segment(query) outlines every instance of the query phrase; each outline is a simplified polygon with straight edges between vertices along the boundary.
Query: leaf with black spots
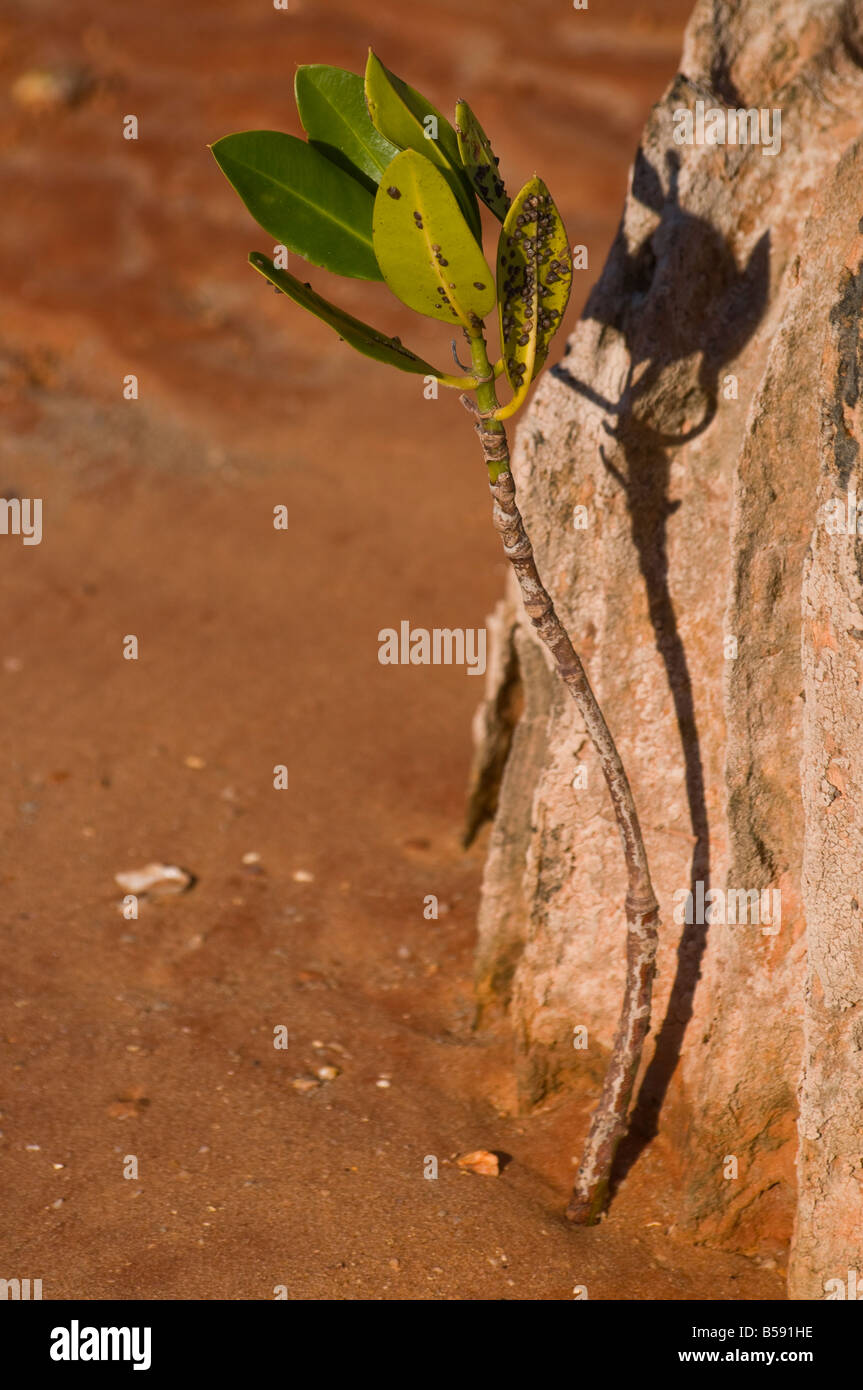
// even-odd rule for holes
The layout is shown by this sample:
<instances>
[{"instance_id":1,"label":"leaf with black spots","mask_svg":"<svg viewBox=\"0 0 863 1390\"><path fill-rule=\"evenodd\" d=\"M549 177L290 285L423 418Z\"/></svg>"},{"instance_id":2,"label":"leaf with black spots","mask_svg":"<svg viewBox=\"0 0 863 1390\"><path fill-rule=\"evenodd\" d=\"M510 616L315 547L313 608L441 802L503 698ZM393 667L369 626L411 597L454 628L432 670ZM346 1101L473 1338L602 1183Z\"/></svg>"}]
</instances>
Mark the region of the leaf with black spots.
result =
<instances>
[{"instance_id":1,"label":"leaf with black spots","mask_svg":"<svg viewBox=\"0 0 863 1390\"><path fill-rule=\"evenodd\" d=\"M500 318L500 331L504 370L515 395L514 399L495 414L500 420L516 412L523 401L533 380L545 362L552 338L560 326L571 288L572 268L565 228L550 193L542 180L535 176L524 186L510 207L499 237L497 269L497 290Z\"/></svg>"},{"instance_id":2,"label":"leaf with black spots","mask_svg":"<svg viewBox=\"0 0 863 1390\"><path fill-rule=\"evenodd\" d=\"M473 335L479 331L482 320L496 304L494 278L444 176L434 164L413 150L405 150L394 159L384 175L375 200L373 230L375 253L386 283L404 304L424 314L450 324L459 323Z\"/></svg>"},{"instance_id":3,"label":"leaf with black spots","mask_svg":"<svg viewBox=\"0 0 863 1390\"><path fill-rule=\"evenodd\" d=\"M401 150L412 150L428 159L442 172L458 202L476 240L481 242L482 231L477 201L470 181L462 165L456 132L448 120L424 96L388 70L370 49L365 78L365 93L369 114L374 125L383 136Z\"/></svg>"},{"instance_id":4,"label":"leaf with black spots","mask_svg":"<svg viewBox=\"0 0 863 1390\"><path fill-rule=\"evenodd\" d=\"M504 221L511 202L498 171L499 162L492 149L489 139L467 102L462 100L458 102L456 109L456 131L461 162L475 190L483 201L500 221Z\"/></svg>"}]
</instances>

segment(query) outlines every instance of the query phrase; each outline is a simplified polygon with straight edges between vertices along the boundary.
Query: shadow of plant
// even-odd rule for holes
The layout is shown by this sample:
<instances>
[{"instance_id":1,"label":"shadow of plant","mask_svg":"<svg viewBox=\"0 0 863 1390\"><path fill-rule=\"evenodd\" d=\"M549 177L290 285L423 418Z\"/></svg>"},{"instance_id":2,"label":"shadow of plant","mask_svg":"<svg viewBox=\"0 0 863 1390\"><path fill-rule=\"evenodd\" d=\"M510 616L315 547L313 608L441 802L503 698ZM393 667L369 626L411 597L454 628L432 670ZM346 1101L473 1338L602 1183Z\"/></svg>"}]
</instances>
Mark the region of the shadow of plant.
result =
<instances>
[{"instance_id":1,"label":"shadow of plant","mask_svg":"<svg viewBox=\"0 0 863 1390\"><path fill-rule=\"evenodd\" d=\"M707 221L681 207L678 190L679 159L675 152L666 153L667 191L641 149L633 173L633 196L660 218L653 229L632 252L621 229L604 273L589 300L583 317L605 324L623 337L630 361L619 399L611 401L572 374L565 360L551 370L556 378L604 411L603 427L626 464L620 468L602 448L603 463L625 493L653 631L673 699L685 767L686 793L694 843L690 867L690 889L699 881L710 887L710 841L703 766L691 676L670 592L666 523L679 504L668 499L671 452L705 432L715 417L723 368L738 356L760 322L766 306L769 276L769 232L760 237L742 270L722 235ZM676 971L666 1013L631 1116L628 1133L618 1151L612 1181L619 1183L657 1130L659 1116L692 1013L707 934L706 925L685 925L678 946Z\"/></svg>"}]
</instances>

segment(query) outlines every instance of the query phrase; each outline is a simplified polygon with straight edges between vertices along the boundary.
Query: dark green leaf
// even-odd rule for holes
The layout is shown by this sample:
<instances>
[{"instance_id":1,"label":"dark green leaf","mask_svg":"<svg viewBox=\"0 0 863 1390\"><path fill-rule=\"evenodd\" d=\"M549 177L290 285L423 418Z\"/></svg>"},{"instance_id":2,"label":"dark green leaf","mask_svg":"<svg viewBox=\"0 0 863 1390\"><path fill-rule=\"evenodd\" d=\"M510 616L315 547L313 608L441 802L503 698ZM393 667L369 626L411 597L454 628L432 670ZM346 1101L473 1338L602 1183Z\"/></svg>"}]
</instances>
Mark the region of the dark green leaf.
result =
<instances>
[{"instance_id":1,"label":"dark green leaf","mask_svg":"<svg viewBox=\"0 0 863 1390\"><path fill-rule=\"evenodd\" d=\"M459 101L456 108L456 131L461 160L474 189L497 218L503 222L510 205L510 200L498 172L498 163L485 132L466 101Z\"/></svg>"},{"instance_id":2,"label":"dark green leaf","mask_svg":"<svg viewBox=\"0 0 863 1390\"><path fill-rule=\"evenodd\" d=\"M495 304L494 278L442 172L426 157L408 149L395 157L383 176L374 204L374 244L378 262L388 285L403 303L426 315L451 324L457 322L473 333Z\"/></svg>"},{"instance_id":3,"label":"dark green leaf","mask_svg":"<svg viewBox=\"0 0 863 1390\"><path fill-rule=\"evenodd\" d=\"M399 339L388 337L325 300L314 291L284 270L277 269L269 258L259 253L251 253L249 257L250 264L271 283L297 303L333 328L345 341L363 355L410 373L434 376L441 380L449 380L445 375L403 346Z\"/></svg>"},{"instance_id":4,"label":"dark green leaf","mask_svg":"<svg viewBox=\"0 0 863 1390\"><path fill-rule=\"evenodd\" d=\"M543 180L534 177L522 189L512 204L502 228L498 246L497 289L500 311L500 332L505 373L517 397L503 409L510 415L518 407L547 356L551 340L560 325L571 287L572 269L565 229L557 209Z\"/></svg>"},{"instance_id":5,"label":"dark green leaf","mask_svg":"<svg viewBox=\"0 0 863 1390\"><path fill-rule=\"evenodd\" d=\"M365 102L363 77L340 68L320 64L299 66L295 79L295 92L300 119L312 145L367 186L373 194L384 170L398 152L398 148L383 137L371 122Z\"/></svg>"},{"instance_id":6,"label":"dark green leaf","mask_svg":"<svg viewBox=\"0 0 863 1390\"><path fill-rule=\"evenodd\" d=\"M382 279L374 254L372 242L372 217L374 200L369 190L313 147L291 135L268 131L251 131L224 137L211 147L215 159L255 220L275 239L314 264L350 277L372 280Z\"/></svg>"},{"instance_id":7,"label":"dark green leaf","mask_svg":"<svg viewBox=\"0 0 863 1390\"><path fill-rule=\"evenodd\" d=\"M369 114L378 131L401 150L413 150L435 164L445 176L477 241L481 241L481 222L473 189L461 163L456 132L447 119L422 95L388 70L370 49L365 78L365 93Z\"/></svg>"}]
</instances>

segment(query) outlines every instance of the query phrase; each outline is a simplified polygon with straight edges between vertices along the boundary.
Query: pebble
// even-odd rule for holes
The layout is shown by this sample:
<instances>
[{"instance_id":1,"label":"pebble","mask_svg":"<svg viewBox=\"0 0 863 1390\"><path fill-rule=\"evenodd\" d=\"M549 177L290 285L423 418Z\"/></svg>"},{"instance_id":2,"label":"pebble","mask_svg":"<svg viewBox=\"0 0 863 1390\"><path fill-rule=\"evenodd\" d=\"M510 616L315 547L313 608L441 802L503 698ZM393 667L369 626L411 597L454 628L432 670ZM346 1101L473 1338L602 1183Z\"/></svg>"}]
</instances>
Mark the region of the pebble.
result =
<instances>
[{"instance_id":1,"label":"pebble","mask_svg":"<svg viewBox=\"0 0 863 1390\"><path fill-rule=\"evenodd\" d=\"M319 1088L320 1082L318 1079L309 1077L298 1077L291 1080L291 1085L295 1091L301 1094L306 1094Z\"/></svg>"},{"instance_id":2,"label":"pebble","mask_svg":"<svg viewBox=\"0 0 863 1390\"><path fill-rule=\"evenodd\" d=\"M337 1078L340 1074L340 1068L330 1065L325 1065L318 1068L316 1074L321 1081L331 1081Z\"/></svg>"},{"instance_id":3,"label":"pebble","mask_svg":"<svg viewBox=\"0 0 863 1390\"><path fill-rule=\"evenodd\" d=\"M296 979L296 983L299 988L317 989L327 987L328 982L326 977L322 972L313 970L303 970L298 972Z\"/></svg>"},{"instance_id":4,"label":"pebble","mask_svg":"<svg viewBox=\"0 0 863 1390\"><path fill-rule=\"evenodd\" d=\"M306 870L297 870L292 875L294 882L309 883L314 882L314 874Z\"/></svg>"},{"instance_id":5,"label":"pebble","mask_svg":"<svg viewBox=\"0 0 863 1390\"><path fill-rule=\"evenodd\" d=\"M456 1163L462 1170L473 1172L479 1175L499 1177L499 1163L498 1156L492 1152L480 1149L456 1157Z\"/></svg>"},{"instance_id":6,"label":"pebble","mask_svg":"<svg viewBox=\"0 0 863 1390\"><path fill-rule=\"evenodd\" d=\"M71 67L61 69L34 68L21 73L11 85L10 94L14 103L24 109L45 111L73 105L87 95L92 86L92 80L83 69Z\"/></svg>"}]
</instances>

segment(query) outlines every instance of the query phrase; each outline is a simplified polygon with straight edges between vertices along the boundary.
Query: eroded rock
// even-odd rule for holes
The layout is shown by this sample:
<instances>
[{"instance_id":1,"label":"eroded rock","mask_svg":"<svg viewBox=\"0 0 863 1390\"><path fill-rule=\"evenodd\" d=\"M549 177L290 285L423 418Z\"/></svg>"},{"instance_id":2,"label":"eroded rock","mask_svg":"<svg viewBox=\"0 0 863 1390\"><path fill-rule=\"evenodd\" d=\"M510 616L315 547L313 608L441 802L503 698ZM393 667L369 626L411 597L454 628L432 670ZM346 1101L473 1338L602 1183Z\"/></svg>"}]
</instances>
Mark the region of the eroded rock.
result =
<instances>
[{"instance_id":1,"label":"eroded rock","mask_svg":"<svg viewBox=\"0 0 863 1390\"><path fill-rule=\"evenodd\" d=\"M823 505L856 486L862 499L858 361L863 252L860 240L863 74L856 9L837 0L751 0L726 8L702 1L689 24L679 75L654 110L635 160L620 231L563 360L546 374L519 435L513 470L543 577L586 665L633 782L663 918L654 1020L620 1176L657 1128L679 1159L680 1223L712 1243L777 1255L787 1248L798 1212L790 1285L793 1297L823 1298L823 1281L859 1263L863 1148L859 1070L863 1033L863 897L860 812L863 539L826 534ZM622 860L606 789L573 705L554 677L511 588L494 624L487 699L478 717L474 812L497 781L500 791L485 873L476 973L481 1015L508 1010L517 1040L519 1093L525 1110L575 1082L598 1089L620 1006L624 933ZM705 107L781 110L781 146L674 143L675 111ZM763 890L782 893L779 931L729 919L729 892L760 903ZM502 773L500 709L512 711L515 658L525 701ZM588 1048L572 1046L577 1027L587 1028ZM587 527L574 529L575 507L586 507Z\"/></svg>"}]
</instances>

